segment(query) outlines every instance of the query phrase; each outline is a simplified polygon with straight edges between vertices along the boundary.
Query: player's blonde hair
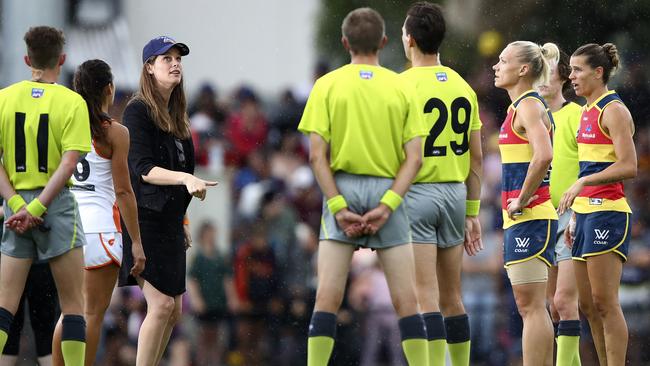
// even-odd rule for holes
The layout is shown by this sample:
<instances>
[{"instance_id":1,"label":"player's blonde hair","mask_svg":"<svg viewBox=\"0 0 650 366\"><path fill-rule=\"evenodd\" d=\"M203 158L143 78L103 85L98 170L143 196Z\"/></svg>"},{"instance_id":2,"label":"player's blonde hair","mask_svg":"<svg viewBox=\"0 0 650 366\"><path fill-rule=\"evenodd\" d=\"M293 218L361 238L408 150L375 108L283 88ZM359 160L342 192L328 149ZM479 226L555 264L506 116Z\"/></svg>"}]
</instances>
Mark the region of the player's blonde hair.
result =
<instances>
[{"instance_id":1,"label":"player's blonde hair","mask_svg":"<svg viewBox=\"0 0 650 366\"><path fill-rule=\"evenodd\" d=\"M533 42L527 41L516 41L508 44L516 49L516 57L519 62L529 65L529 76L533 81L533 86L543 85L548 84L550 77L551 65L557 64L560 54L559 48L553 43L546 43L542 46Z\"/></svg>"}]
</instances>

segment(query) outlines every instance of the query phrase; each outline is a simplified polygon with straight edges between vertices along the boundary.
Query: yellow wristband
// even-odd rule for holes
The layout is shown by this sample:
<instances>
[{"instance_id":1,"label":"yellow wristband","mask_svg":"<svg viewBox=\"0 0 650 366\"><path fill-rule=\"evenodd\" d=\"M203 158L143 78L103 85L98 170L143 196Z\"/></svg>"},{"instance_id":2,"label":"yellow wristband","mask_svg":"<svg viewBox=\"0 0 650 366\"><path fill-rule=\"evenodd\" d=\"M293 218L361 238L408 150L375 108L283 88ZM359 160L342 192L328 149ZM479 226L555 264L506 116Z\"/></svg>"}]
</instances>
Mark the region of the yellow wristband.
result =
<instances>
[{"instance_id":1,"label":"yellow wristband","mask_svg":"<svg viewBox=\"0 0 650 366\"><path fill-rule=\"evenodd\" d=\"M400 195L393 191L394 190L389 189L385 193L382 198L381 197L380 203L382 203L389 207L392 211L395 211L399 206L402 203L403 199Z\"/></svg>"},{"instance_id":2,"label":"yellow wristband","mask_svg":"<svg viewBox=\"0 0 650 366\"><path fill-rule=\"evenodd\" d=\"M7 202L8 205L13 213L17 213L20 209L26 205L25 201L20 195L16 194L10 198Z\"/></svg>"},{"instance_id":3,"label":"yellow wristband","mask_svg":"<svg viewBox=\"0 0 650 366\"><path fill-rule=\"evenodd\" d=\"M478 216L480 209L480 200L466 200L466 216Z\"/></svg>"},{"instance_id":4,"label":"yellow wristband","mask_svg":"<svg viewBox=\"0 0 650 366\"><path fill-rule=\"evenodd\" d=\"M342 209L348 207L347 203L342 195L338 195L333 197L327 200L327 205L329 210L332 215L334 215Z\"/></svg>"},{"instance_id":5,"label":"yellow wristband","mask_svg":"<svg viewBox=\"0 0 650 366\"><path fill-rule=\"evenodd\" d=\"M47 211L47 207L42 204L38 199L39 198L35 198L27 205L26 209L32 216L36 217L40 217Z\"/></svg>"}]
</instances>

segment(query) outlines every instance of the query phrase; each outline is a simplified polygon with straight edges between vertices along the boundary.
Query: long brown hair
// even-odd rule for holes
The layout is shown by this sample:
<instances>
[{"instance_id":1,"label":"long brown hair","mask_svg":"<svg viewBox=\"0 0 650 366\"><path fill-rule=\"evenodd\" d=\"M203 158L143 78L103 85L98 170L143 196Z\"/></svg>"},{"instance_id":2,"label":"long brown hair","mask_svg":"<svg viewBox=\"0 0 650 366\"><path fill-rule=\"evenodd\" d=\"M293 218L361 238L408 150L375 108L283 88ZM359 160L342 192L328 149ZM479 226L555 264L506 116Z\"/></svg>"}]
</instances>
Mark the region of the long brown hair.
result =
<instances>
[{"instance_id":1,"label":"long brown hair","mask_svg":"<svg viewBox=\"0 0 650 366\"><path fill-rule=\"evenodd\" d=\"M89 113L91 133L93 139L100 143L106 142L106 132L103 126L104 122L111 122L111 117L102 111L102 106L105 97L104 92L105 87L113 82L113 77L111 71L110 66L101 60L96 59L86 61L79 66L74 75L73 83L75 91L83 97L87 104Z\"/></svg>"},{"instance_id":2,"label":"long brown hair","mask_svg":"<svg viewBox=\"0 0 650 366\"><path fill-rule=\"evenodd\" d=\"M146 62L142 68L138 93L132 99L143 101L149 108L150 116L158 128L180 139L188 139L191 135L189 124L189 118L187 112L187 103L184 91L183 80L172 90L168 105L166 105L164 99L156 87L154 76L147 71ZM152 64L159 55L149 59L147 63Z\"/></svg>"}]
</instances>

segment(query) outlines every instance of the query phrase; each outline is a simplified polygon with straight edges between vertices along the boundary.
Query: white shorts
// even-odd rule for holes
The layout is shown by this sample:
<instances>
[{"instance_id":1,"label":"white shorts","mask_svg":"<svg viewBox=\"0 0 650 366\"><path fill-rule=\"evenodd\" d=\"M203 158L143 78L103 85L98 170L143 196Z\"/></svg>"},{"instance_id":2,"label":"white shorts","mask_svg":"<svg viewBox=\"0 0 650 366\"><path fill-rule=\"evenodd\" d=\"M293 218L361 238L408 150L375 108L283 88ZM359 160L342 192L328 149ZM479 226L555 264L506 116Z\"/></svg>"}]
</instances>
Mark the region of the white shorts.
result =
<instances>
[{"instance_id":1,"label":"white shorts","mask_svg":"<svg viewBox=\"0 0 650 366\"><path fill-rule=\"evenodd\" d=\"M122 234L118 232L114 232L112 233L92 233L86 234L86 238L87 244L83 247L84 251L84 255L85 269L94 269L106 266L114 263L118 266L121 266L123 249Z\"/></svg>"}]
</instances>

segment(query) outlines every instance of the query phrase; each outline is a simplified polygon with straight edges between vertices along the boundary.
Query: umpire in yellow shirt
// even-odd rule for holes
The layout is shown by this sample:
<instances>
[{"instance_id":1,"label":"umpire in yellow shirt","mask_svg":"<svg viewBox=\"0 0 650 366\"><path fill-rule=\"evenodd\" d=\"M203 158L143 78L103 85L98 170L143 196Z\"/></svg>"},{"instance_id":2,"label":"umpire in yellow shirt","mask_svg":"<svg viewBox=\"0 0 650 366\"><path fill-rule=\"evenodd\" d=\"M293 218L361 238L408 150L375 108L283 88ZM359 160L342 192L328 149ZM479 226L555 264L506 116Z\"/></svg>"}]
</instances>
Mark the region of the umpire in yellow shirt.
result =
<instances>
[{"instance_id":1,"label":"umpire in yellow shirt","mask_svg":"<svg viewBox=\"0 0 650 366\"><path fill-rule=\"evenodd\" d=\"M32 79L19 82L0 91L0 147L2 151L2 168L0 172L0 192L6 203L4 207L6 229L2 236L0 274L0 354L4 347L12 320L20 299L33 259L48 260L58 291L62 315L62 353L67 366L84 366L85 340L85 327L82 290L84 237L76 202L68 187L80 154L90 151L90 126L87 105L81 96L56 82L65 59L63 32L54 28L41 26L32 28L24 36L27 47L26 64L32 68Z\"/></svg>"},{"instance_id":2,"label":"umpire in yellow shirt","mask_svg":"<svg viewBox=\"0 0 650 366\"><path fill-rule=\"evenodd\" d=\"M409 223L402 200L421 165L422 157L422 137L429 134L422 122L413 87L393 72L380 66L378 62L378 51L387 43L382 16L372 9L360 8L349 13L342 23L342 43L351 56L352 62L318 79L311 93L298 129L310 137L310 163L325 198L321 226L318 260L318 285L315 307L309 329L308 352L308 366L327 365L333 348L336 324L336 315L342 300L352 255L358 247L375 248L385 273L399 321L403 348L409 365L427 365L426 333L423 320L418 312L414 281L414 266Z\"/></svg>"},{"instance_id":3,"label":"umpire in yellow shirt","mask_svg":"<svg viewBox=\"0 0 650 366\"><path fill-rule=\"evenodd\" d=\"M423 147L423 165L406 197L407 209L412 231L418 301L425 320L429 345L429 366L445 366L445 349L448 349L453 366L468 366L470 361L470 324L461 297L461 270L464 248L469 255L475 255L482 247L480 223L478 219L482 169L481 124L476 94L465 80L451 68L441 65L439 59L439 48L444 38L446 27L441 6L426 2L418 2L409 7L402 31L402 40L406 56L414 66L400 75L415 85L419 100L418 108L429 131Z\"/></svg>"}]
</instances>

